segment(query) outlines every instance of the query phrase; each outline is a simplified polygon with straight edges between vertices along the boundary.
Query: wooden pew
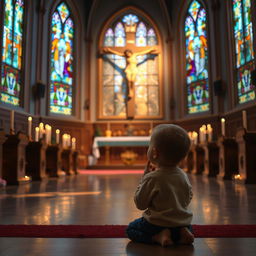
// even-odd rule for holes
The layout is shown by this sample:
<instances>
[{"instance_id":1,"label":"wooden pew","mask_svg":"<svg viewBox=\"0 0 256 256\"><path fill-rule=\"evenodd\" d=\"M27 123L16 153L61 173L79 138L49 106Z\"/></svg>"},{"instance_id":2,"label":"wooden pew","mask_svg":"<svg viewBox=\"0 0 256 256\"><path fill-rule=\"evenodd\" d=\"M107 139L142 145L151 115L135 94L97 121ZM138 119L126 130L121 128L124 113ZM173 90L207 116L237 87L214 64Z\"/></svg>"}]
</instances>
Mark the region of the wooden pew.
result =
<instances>
[{"instance_id":1,"label":"wooden pew","mask_svg":"<svg viewBox=\"0 0 256 256\"><path fill-rule=\"evenodd\" d=\"M29 141L27 136L23 133L19 133L15 135L7 135L7 140L4 142L3 147L3 162L2 175L3 179L7 181L7 185L17 185L22 182L27 182L30 180L29 179L26 175L25 171L26 155L26 147Z\"/></svg>"},{"instance_id":2,"label":"wooden pew","mask_svg":"<svg viewBox=\"0 0 256 256\"><path fill-rule=\"evenodd\" d=\"M205 142L202 146L204 150L204 174L205 174L210 177L215 177L218 175L219 171L219 148L216 142Z\"/></svg>"},{"instance_id":3,"label":"wooden pew","mask_svg":"<svg viewBox=\"0 0 256 256\"><path fill-rule=\"evenodd\" d=\"M39 181L46 178L47 177L46 172L46 148L47 146L44 140L40 140L39 142L31 141L28 144L26 148L26 175L31 177L33 181Z\"/></svg>"},{"instance_id":4,"label":"wooden pew","mask_svg":"<svg viewBox=\"0 0 256 256\"><path fill-rule=\"evenodd\" d=\"M61 156L61 147L58 145L49 145L46 150L46 171L49 177L57 177L61 176L62 171L61 168L62 161Z\"/></svg>"},{"instance_id":5,"label":"wooden pew","mask_svg":"<svg viewBox=\"0 0 256 256\"><path fill-rule=\"evenodd\" d=\"M243 180L248 184L256 184L256 132L249 132L243 128L241 128L237 130L236 136L236 140L238 144L238 157L239 173L242 179Z\"/></svg>"},{"instance_id":6,"label":"wooden pew","mask_svg":"<svg viewBox=\"0 0 256 256\"><path fill-rule=\"evenodd\" d=\"M204 163L205 153L203 147L200 145L193 145L191 149L192 149L193 153L193 169L193 173L199 175L203 173L204 171Z\"/></svg>"},{"instance_id":7,"label":"wooden pew","mask_svg":"<svg viewBox=\"0 0 256 256\"><path fill-rule=\"evenodd\" d=\"M220 177L224 179L230 180L235 176L233 175L238 174L238 145L235 139L236 138L226 138L228 137L220 136L218 140L218 144L220 149L219 164L220 169L219 176Z\"/></svg>"}]
</instances>

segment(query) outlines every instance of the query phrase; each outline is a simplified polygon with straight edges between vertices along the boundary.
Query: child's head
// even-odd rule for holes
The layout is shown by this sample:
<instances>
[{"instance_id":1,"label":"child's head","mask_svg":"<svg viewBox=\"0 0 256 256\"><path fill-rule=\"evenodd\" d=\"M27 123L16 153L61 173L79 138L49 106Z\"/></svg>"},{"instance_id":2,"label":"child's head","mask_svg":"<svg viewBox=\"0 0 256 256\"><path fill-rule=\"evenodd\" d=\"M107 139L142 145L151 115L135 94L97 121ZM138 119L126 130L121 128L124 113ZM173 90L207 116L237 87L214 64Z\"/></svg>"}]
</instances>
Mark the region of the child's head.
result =
<instances>
[{"instance_id":1,"label":"child's head","mask_svg":"<svg viewBox=\"0 0 256 256\"><path fill-rule=\"evenodd\" d=\"M184 159L188 152L190 147L190 139L187 133L184 129L179 126L171 124L162 124L155 127L152 134L148 151L148 157L151 162L163 166L176 165L183 159Z\"/></svg>"}]
</instances>

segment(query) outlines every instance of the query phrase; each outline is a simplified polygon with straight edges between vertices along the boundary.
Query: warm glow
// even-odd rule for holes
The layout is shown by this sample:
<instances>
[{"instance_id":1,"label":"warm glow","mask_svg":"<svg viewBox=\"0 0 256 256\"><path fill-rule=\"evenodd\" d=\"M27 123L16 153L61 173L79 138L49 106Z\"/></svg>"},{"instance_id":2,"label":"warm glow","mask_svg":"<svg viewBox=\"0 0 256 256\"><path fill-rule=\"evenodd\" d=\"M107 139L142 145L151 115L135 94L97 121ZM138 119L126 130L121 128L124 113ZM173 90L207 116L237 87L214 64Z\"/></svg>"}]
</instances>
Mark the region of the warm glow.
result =
<instances>
[{"instance_id":1,"label":"warm glow","mask_svg":"<svg viewBox=\"0 0 256 256\"><path fill-rule=\"evenodd\" d=\"M32 121L32 117L30 117L32 116L28 117L28 121Z\"/></svg>"},{"instance_id":2,"label":"warm glow","mask_svg":"<svg viewBox=\"0 0 256 256\"><path fill-rule=\"evenodd\" d=\"M58 129L56 129L56 134L60 134L60 130Z\"/></svg>"},{"instance_id":3,"label":"warm glow","mask_svg":"<svg viewBox=\"0 0 256 256\"><path fill-rule=\"evenodd\" d=\"M37 127L35 128L36 132L39 132L39 127Z\"/></svg>"},{"instance_id":4,"label":"warm glow","mask_svg":"<svg viewBox=\"0 0 256 256\"><path fill-rule=\"evenodd\" d=\"M223 118L221 118L221 122L224 123L225 123L225 119Z\"/></svg>"}]
</instances>

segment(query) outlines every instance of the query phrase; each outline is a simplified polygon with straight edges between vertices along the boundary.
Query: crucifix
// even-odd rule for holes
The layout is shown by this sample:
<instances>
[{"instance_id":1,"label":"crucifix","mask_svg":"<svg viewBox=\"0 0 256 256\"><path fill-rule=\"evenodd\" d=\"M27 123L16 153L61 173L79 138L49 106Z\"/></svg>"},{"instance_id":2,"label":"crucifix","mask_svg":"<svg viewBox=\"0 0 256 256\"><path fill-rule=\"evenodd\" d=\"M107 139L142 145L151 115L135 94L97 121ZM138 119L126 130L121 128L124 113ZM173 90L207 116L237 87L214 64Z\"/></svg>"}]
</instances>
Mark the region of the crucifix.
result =
<instances>
[{"instance_id":1,"label":"crucifix","mask_svg":"<svg viewBox=\"0 0 256 256\"><path fill-rule=\"evenodd\" d=\"M138 65L140 65L137 60L137 56L142 55L149 54L158 55L159 51L158 50L158 46L149 46L139 47L135 45L136 33L135 35L136 29L136 24L133 24L133 26L125 24L126 34L126 47L103 47L101 50L101 54L114 54L120 56L125 57L126 61L126 66L123 71L123 78L125 81L127 88L127 94L125 99L126 105L127 119L133 119L135 112L135 103L134 90L136 79L138 72Z\"/></svg>"}]
</instances>

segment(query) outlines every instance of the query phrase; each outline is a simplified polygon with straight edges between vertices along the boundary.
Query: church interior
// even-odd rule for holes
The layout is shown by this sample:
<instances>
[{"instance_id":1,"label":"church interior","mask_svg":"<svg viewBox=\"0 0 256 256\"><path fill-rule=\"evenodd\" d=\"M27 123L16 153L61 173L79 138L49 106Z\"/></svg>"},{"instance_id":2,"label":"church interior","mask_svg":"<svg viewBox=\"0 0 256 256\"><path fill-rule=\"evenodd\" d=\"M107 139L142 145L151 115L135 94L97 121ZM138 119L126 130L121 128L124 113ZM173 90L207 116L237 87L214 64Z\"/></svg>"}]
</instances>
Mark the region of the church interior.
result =
<instances>
[{"instance_id":1,"label":"church interior","mask_svg":"<svg viewBox=\"0 0 256 256\"><path fill-rule=\"evenodd\" d=\"M187 174L192 185L193 197L190 206L193 216L192 224L205 225L241 225L241 236L216 237L208 236L195 238L193 246L171 246L165 249L159 246L133 243L127 237L119 238L76 238L7 236L0 230L1 256L30 255L165 255L256 255L256 235L243 234L242 225L256 225L256 158L256 0L120 0L2 0L0 4L1 65L0 100L0 226L11 225L125 225L142 215L133 202L134 193L141 179L147 161L147 150L152 132L158 124L175 124L185 129L191 141L191 147L186 157L179 165Z\"/></svg>"}]
</instances>

